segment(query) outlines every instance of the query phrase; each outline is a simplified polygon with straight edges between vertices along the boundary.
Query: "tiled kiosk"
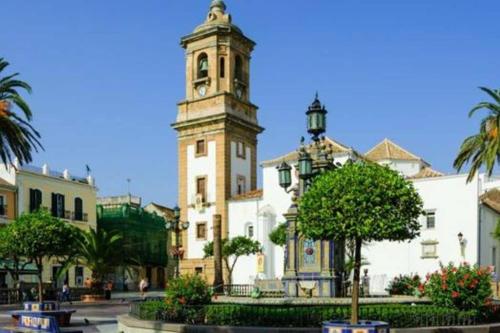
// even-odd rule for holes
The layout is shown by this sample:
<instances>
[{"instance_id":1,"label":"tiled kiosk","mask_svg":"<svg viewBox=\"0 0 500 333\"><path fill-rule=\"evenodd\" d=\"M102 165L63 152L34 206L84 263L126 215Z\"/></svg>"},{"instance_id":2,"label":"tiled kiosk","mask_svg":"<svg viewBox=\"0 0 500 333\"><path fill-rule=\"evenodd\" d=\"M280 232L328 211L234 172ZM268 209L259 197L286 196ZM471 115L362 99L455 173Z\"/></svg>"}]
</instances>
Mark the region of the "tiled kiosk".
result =
<instances>
[{"instance_id":1,"label":"tiled kiosk","mask_svg":"<svg viewBox=\"0 0 500 333\"><path fill-rule=\"evenodd\" d=\"M61 309L59 303L54 301L46 301L44 302L27 302L23 304L23 310L12 311L11 314L14 321L14 324L18 324L22 316L36 316L53 317L57 323L61 327L65 327L69 326L72 314L76 312L76 310L68 309Z\"/></svg>"},{"instance_id":2,"label":"tiled kiosk","mask_svg":"<svg viewBox=\"0 0 500 333\"><path fill-rule=\"evenodd\" d=\"M7 333L30 332L35 332L58 333L82 333L82 331L74 330L60 329L57 321L54 317L50 316L46 316L36 313L31 314L23 314L19 315L17 323L12 327L6 327L0 328L0 333Z\"/></svg>"},{"instance_id":3,"label":"tiled kiosk","mask_svg":"<svg viewBox=\"0 0 500 333\"><path fill-rule=\"evenodd\" d=\"M296 225L297 219L297 207L295 204L290 207L288 211L284 216L287 222L287 240L285 250L285 273L282 279L284 286L285 295L288 297L337 297L341 296L341 289L342 272L344 260L344 245L336 246L333 241L313 241L305 238L299 235Z\"/></svg>"},{"instance_id":4,"label":"tiled kiosk","mask_svg":"<svg viewBox=\"0 0 500 333\"><path fill-rule=\"evenodd\" d=\"M351 324L346 321L331 321L327 322L324 322L322 328L322 333L390 333L390 328L388 324L384 322L372 321L361 321L356 325Z\"/></svg>"}]
</instances>

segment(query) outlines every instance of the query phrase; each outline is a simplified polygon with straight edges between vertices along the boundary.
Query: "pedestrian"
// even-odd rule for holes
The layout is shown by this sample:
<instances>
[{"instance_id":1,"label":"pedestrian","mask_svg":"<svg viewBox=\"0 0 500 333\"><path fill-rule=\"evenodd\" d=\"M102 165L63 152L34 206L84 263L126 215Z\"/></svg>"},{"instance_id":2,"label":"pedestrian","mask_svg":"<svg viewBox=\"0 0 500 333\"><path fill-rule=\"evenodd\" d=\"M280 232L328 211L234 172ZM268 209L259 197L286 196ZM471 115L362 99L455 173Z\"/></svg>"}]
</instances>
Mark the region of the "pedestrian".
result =
<instances>
[{"instance_id":1,"label":"pedestrian","mask_svg":"<svg viewBox=\"0 0 500 333\"><path fill-rule=\"evenodd\" d=\"M142 278L139 285L139 289L141 293L141 297L144 298L149 286L147 278Z\"/></svg>"},{"instance_id":2,"label":"pedestrian","mask_svg":"<svg viewBox=\"0 0 500 333\"><path fill-rule=\"evenodd\" d=\"M62 289L62 302L66 301L72 304L72 303L70 299L70 290L69 285L67 280L65 280Z\"/></svg>"},{"instance_id":3,"label":"pedestrian","mask_svg":"<svg viewBox=\"0 0 500 333\"><path fill-rule=\"evenodd\" d=\"M105 298L106 300L110 300L111 298L111 292L113 288L113 284L112 280L108 280L105 287Z\"/></svg>"},{"instance_id":4,"label":"pedestrian","mask_svg":"<svg viewBox=\"0 0 500 333\"><path fill-rule=\"evenodd\" d=\"M84 287L87 289L90 289L91 287L91 279L88 277L87 277L84 283Z\"/></svg>"}]
</instances>

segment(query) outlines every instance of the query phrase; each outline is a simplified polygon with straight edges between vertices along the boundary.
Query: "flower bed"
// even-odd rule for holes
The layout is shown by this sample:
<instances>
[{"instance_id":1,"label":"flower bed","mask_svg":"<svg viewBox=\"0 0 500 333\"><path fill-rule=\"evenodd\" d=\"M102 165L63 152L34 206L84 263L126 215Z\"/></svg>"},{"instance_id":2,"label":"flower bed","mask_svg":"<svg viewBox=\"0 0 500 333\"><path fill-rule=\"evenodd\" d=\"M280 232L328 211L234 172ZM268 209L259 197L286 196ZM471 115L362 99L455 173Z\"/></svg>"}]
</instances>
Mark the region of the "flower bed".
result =
<instances>
[{"instance_id":1,"label":"flower bed","mask_svg":"<svg viewBox=\"0 0 500 333\"><path fill-rule=\"evenodd\" d=\"M161 320L169 322L203 325L228 326L254 326L277 327L320 327L323 321L349 318L351 309L348 305L308 306L274 305L213 304L201 306L185 306L179 317L173 319L166 310L166 303L162 301L152 301L141 303L133 303L130 314L142 320ZM383 305L362 305L360 309L361 318L385 321L395 328L442 326L459 326L472 325L487 321L486 317L480 315L475 311L460 311L447 308L428 305L419 305L385 304Z\"/></svg>"}]
</instances>

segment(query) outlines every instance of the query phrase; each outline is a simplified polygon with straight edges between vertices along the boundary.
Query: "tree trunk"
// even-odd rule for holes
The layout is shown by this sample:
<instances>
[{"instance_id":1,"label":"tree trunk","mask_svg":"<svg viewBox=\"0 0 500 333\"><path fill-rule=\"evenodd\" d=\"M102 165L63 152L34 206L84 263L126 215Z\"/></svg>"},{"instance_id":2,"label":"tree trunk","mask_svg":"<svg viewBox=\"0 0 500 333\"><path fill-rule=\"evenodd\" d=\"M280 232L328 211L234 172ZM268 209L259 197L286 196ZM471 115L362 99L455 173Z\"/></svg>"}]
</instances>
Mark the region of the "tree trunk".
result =
<instances>
[{"instance_id":1,"label":"tree trunk","mask_svg":"<svg viewBox=\"0 0 500 333\"><path fill-rule=\"evenodd\" d=\"M40 303L43 302L43 287L42 276L42 272L41 268L39 268L38 277L38 285L39 293L38 298Z\"/></svg>"},{"instance_id":2,"label":"tree trunk","mask_svg":"<svg viewBox=\"0 0 500 333\"><path fill-rule=\"evenodd\" d=\"M213 285L215 292L223 292L223 286L224 282L223 277L222 256L221 233L221 215L213 215L213 240L214 238L213 244L214 250L213 248L214 258L214 278Z\"/></svg>"},{"instance_id":3,"label":"tree trunk","mask_svg":"<svg viewBox=\"0 0 500 333\"><path fill-rule=\"evenodd\" d=\"M360 277L361 255L361 251L362 243L361 239L356 239L355 242L354 266L353 284L352 297L352 307L351 324L357 324L359 321L359 291Z\"/></svg>"}]
</instances>

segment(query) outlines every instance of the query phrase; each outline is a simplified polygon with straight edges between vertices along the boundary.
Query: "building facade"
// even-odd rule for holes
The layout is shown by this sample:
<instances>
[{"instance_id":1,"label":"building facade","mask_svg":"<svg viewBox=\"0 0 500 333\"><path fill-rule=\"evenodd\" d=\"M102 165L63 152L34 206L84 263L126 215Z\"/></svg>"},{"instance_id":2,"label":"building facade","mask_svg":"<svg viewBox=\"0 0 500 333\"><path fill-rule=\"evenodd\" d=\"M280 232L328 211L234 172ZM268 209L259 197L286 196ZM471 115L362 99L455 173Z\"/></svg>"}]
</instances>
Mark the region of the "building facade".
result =
<instances>
[{"instance_id":1,"label":"building facade","mask_svg":"<svg viewBox=\"0 0 500 333\"><path fill-rule=\"evenodd\" d=\"M202 274L210 278L213 274L213 261L203 259L203 244L212 238L211 230L214 215L220 215L222 220L222 238L229 236L228 210L227 202L232 196L256 189L257 179L257 135L263 131L257 120L257 106L251 103L250 69L251 54L255 45L232 21L223 1L213 0L205 22L196 28L193 33L181 39L181 45L186 51L186 98L179 103L176 122L172 125L178 134L179 178L179 205L181 209L181 219L190 221L192 226L182 235L183 259L181 263L181 272Z\"/></svg>"},{"instance_id":2,"label":"building facade","mask_svg":"<svg viewBox=\"0 0 500 333\"><path fill-rule=\"evenodd\" d=\"M51 212L53 216L57 217L83 230L88 230L96 227L96 188L92 176L82 177L76 177L71 175L67 169L62 172L53 171L45 164L42 168L31 166L20 166L15 163L11 165L0 164L0 178L8 185L0 186L0 192L7 187L11 189L5 194L8 216L10 220L24 213L29 213L41 209L46 209ZM44 282L50 282L58 286L62 285L64 278L68 280L70 286L75 287L83 286L83 280L92 273L83 267L72 267L66 276L56 281L57 272L61 265L55 258L45 263L42 277ZM36 282L36 277L27 275L22 278L26 282Z\"/></svg>"},{"instance_id":3,"label":"building facade","mask_svg":"<svg viewBox=\"0 0 500 333\"><path fill-rule=\"evenodd\" d=\"M129 195L121 196L97 198L97 226L109 232L116 231L122 235L121 245L122 261L130 263L130 267L140 267L136 271L119 268L117 272L109 277L114 281L117 288L128 290L137 290L140 279L147 278L151 288L160 289L165 288L167 261L167 237L168 233L165 227L165 218L155 212L149 212L141 207L141 198Z\"/></svg>"}]
</instances>

